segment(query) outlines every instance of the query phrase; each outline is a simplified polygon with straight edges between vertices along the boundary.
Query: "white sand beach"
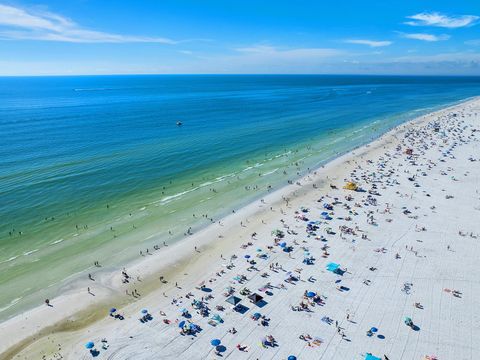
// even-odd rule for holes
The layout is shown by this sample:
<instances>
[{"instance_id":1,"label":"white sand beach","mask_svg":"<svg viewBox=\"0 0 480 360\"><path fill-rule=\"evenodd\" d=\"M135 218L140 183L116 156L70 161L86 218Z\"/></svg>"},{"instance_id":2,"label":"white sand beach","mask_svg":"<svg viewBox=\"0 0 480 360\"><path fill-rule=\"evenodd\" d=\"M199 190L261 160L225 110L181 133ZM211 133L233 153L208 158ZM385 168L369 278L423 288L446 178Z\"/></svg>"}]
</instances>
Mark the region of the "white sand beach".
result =
<instances>
[{"instance_id":1,"label":"white sand beach","mask_svg":"<svg viewBox=\"0 0 480 360\"><path fill-rule=\"evenodd\" d=\"M400 126L373 142L339 158L292 184L273 193L174 245L146 252L137 263L126 266L127 283L120 270L110 273L101 269L78 288L66 289L61 296L0 324L0 359L91 359L93 354L85 345L91 341L97 359L274 359L286 359L292 355L299 359L365 359L368 353L382 359L477 359L480 352L480 311L476 304L480 296L480 284L477 260L480 255L480 99L475 99L419 118ZM225 301L230 294L240 298L243 311ZM342 188L349 181L359 186L357 191ZM247 296L255 293L263 298L254 304ZM112 306L123 319L108 314ZM144 308L150 316L142 322ZM219 346L212 346L213 339L221 340ZM179 325L184 320L185 332Z\"/></svg>"}]
</instances>

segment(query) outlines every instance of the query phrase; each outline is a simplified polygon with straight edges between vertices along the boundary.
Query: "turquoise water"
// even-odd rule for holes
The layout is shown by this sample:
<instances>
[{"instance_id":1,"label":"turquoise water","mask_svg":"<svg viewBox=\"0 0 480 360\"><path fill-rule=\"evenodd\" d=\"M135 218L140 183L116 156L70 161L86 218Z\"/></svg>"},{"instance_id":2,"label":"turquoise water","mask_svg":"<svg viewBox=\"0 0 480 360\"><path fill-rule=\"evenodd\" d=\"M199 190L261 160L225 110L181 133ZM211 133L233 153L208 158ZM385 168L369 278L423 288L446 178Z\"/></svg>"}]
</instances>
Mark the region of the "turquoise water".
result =
<instances>
[{"instance_id":1,"label":"turquoise water","mask_svg":"<svg viewBox=\"0 0 480 360\"><path fill-rule=\"evenodd\" d=\"M325 76L123 76L0 78L0 320L41 302L44 297L54 297L70 281L86 274L97 259L108 270L139 257L139 251L151 246L180 240L189 227L194 231L273 189L284 185L306 171L373 138L408 119L479 94L480 78L430 77Z\"/></svg>"}]
</instances>

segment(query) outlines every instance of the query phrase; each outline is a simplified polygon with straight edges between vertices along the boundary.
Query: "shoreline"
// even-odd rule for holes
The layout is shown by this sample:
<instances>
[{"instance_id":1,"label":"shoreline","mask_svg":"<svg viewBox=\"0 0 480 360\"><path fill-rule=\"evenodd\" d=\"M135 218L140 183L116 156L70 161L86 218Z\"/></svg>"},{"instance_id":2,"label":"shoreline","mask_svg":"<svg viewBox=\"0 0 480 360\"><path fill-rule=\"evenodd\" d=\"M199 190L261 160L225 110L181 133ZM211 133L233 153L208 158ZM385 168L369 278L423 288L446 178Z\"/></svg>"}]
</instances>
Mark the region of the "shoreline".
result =
<instances>
[{"instance_id":1,"label":"shoreline","mask_svg":"<svg viewBox=\"0 0 480 360\"><path fill-rule=\"evenodd\" d=\"M153 202L138 202L130 210L126 210L114 219L106 221L99 229L96 223L84 222L91 228L85 233L80 232L79 237L65 237L66 241L62 241L60 250L49 249L50 255L46 255L43 248L30 260L24 259L33 267L15 282L8 282L9 276L5 277L7 294L18 294L18 297L4 296L2 306L6 309L0 313L0 323L16 315L34 308L46 298L56 297L71 289L72 285L86 277L88 272L101 270L92 266L93 260L99 260L104 266L101 271L114 270L138 260L138 250L160 244L164 239L169 244L183 239L185 230L191 225L194 232L211 224L209 220L197 216L194 221L191 217L193 211L197 215L204 210L217 219L227 216L231 210L241 208L258 199L264 195L266 185L273 185L274 190L282 188L288 178L296 179L307 173L306 167L313 169L370 142L393 128L392 123L397 123L397 115L393 114L392 119L384 120L387 125L378 127L378 119L370 125L360 124L361 129L353 131L348 140L339 141L341 146L337 147L337 140L325 139L326 143L322 145L324 140L312 139L307 142L300 143L298 148L291 148L288 153L299 150L300 156L287 155L288 160L282 164L275 164L276 170L284 165L289 174L282 176L279 171L272 177L263 177L258 189L245 191L242 184L235 184L237 190L233 193L229 188L224 196L214 196L212 201L209 196L205 203L213 201L202 209L204 195L198 205L194 202L190 202L193 210L184 211L183 203L179 203L180 211L174 215L179 218L181 225L170 227L176 222L170 218L159 218L159 213L155 213L157 200ZM402 120L415 118L427 111L437 110L457 104L459 100L439 105L409 111L401 115ZM79 256L75 266L70 267L65 259L56 261L64 253L66 259L72 258L76 247ZM36 268L43 273L42 278L53 279L50 281L28 281ZM137 220L127 219L129 211L139 222L143 215L139 215L146 207L149 213L144 219L151 218L147 222L138 224ZM48 268L51 261L59 265L60 271L43 270ZM334 139L345 139L347 134L340 128ZM271 168L271 161L256 160L264 165ZM249 185L258 182L250 178L242 183ZM367 127L365 135L357 136L357 132ZM316 144L310 153L305 154L311 144ZM113 236L117 239L104 240L112 235L112 226L115 232ZM49 234L38 234L38 238L49 238ZM295 169L294 161L300 161L301 166ZM67 277L55 275L63 273L72 274ZM211 214L211 209L220 209L217 213ZM7 275L9 269L16 269L20 266L7 267ZM259 172L263 172L264 167L259 167ZM256 170L250 170L253 174L255 178ZM173 230L172 234L167 234L167 230ZM61 237L61 241L65 236L54 236L53 238ZM301 173L294 175L295 170ZM146 243L139 246L138 242ZM45 260L50 256L50 262ZM95 256L91 249L95 250Z\"/></svg>"},{"instance_id":2,"label":"shoreline","mask_svg":"<svg viewBox=\"0 0 480 360\"><path fill-rule=\"evenodd\" d=\"M264 196L266 207L261 201L257 200L220 220L224 225L220 227L218 223L207 226L194 234L153 254L145 259L139 259L128 266L127 272L134 278L141 275L141 281L135 281L135 286L142 295L138 300L125 297L120 276L117 272L109 274L102 274L92 286L95 296L91 296L84 291L74 290L52 300L54 312L46 313L49 309L43 305L16 316L0 324L0 335L3 339L0 354L7 358L38 341L40 331L45 332L44 336L61 331L76 329L79 323L78 313L92 312L99 315L84 319L85 325L80 321L79 329L95 323L103 317L99 314L105 313L108 304L118 306L112 298L119 298L125 308L141 303L164 291L172 291L172 285L159 286L158 276L162 275L172 283L174 278L186 281L182 274L187 268L190 273L198 268L200 274L211 270L206 264L218 258L220 254L229 253L243 241L248 239L252 228L259 226L258 219L263 216L271 216L269 206L276 208L283 205L282 197L293 197L295 203L313 192L311 185L326 186L329 180L324 175L341 173L342 165L373 152L393 142L395 138L405 132L407 128L418 125L441 113L479 101L477 96L466 101L413 119L395 127L374 140L334 159L298 179L302 186L295 184L287 185ZM219 235L232 232L237 233L236 240L228 243L220 240ZM240 219L255 218L254 222L243 229L237 230ZM92 284L87 281L81 281L82 288ZM197 257L194 249L196 245L201 252ZM21 325L28 319L28 326ZM22 337L17 337L20 332Z\"/></svg>"}]
</instances>

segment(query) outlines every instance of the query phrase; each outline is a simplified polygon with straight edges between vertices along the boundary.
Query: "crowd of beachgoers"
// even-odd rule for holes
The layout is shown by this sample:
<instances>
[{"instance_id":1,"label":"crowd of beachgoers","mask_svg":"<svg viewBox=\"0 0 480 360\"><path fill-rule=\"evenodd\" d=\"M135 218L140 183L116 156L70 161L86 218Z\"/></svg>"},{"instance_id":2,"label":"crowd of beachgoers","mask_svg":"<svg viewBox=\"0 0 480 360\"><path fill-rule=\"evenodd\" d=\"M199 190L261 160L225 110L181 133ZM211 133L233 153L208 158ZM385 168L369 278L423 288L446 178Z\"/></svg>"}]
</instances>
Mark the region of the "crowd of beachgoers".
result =
<instances>
[{"instance_id":1,"label":"crowd of beachgoers","mask_svg":"<svg viewBox=\"0 0 480 360\"><path fill-rule=\"evenodd\" d=\"M367 146L358 149L290 184L287 188L251 204L255 210L237 211L224 221L188 238L179 252L189 245L191 254L188 261L160 272L156 256L167 248L141 249L141 256L149 255L149 265L126 266L109 284L95 282L95 273L89 274L88 295L95 295L98 287L110 287L109 303L101 305L102 317L91 323L70 331L50 331L24 345L12 359L173 359L179 357L194 359L416 359L421 360L472 359L480 352L478 314L475 304L480 292L475 266L480 229L480 100L471 101L425 116L403 125ZM57 311L56 299L49 299L40 311L44 314ZM154 278L147 289L142 283L148 276Z\"/></svg>"}]
</instances>

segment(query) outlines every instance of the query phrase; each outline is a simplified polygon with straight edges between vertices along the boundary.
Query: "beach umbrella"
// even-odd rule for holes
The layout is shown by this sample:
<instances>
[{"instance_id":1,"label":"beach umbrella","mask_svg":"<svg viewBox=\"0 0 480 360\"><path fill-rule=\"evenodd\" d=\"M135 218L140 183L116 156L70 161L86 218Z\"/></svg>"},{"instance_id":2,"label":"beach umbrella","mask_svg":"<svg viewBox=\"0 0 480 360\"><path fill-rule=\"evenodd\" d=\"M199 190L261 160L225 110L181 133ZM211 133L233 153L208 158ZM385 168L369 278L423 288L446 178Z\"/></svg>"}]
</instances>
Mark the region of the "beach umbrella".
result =
<instances>
[{"instance_id":1,"label":"beach umbrella","mask_svg":"<svg viewBox=\"0 0 480 360\"><path fill-rule=\"evenodd\" d=\"M256 318L260 318L261 316L261 314L257 312L256 314L255 312L253 316Z\"/></svg>"},{"instance_id":2,"label":"beach umbrella","mask_svg":"<svg viewBox=\"0 0 480 360\"><path fill-rule=\"evenodd\" d=\"M182 321L178 324L179 328L183 328L186 322L184 321Z\"/></svg>"},{"instance_id":3,"label":"beach umbrella","mask_svg":"<svg viewBox=\"0 0 480 360\"><path fill-rule=\"evenodd\" d=\"M307 292L306 296L310 298L311 298L315 297L316 293L311 291L309 292Z\"/></svg>"},{"instance_id":4,"label":"beach umbrella","mask_svg":"<svg viewBox=\"0 0 480 360\"><path fill-rule=\"evenodd\" d=\"M285 248L287 244L285 243L287 242L282 242L281 244L280 242L280 247L284 248L284 246Z\"/></svg>"},{"instance_id":5,"label":"beach umbrella","mask_svg":"<svg viewBox=\"0 0 480 360\"><path fill-rule=\"evenodd\" d=\"M220 345L221 341L222 340L216 339L212 339L214 340L210 340L212 341L210 342L212 346L216 346Z\"/></svg>"},{"instance_id":6,"label":"beach umbrella","mask_svg":"<svg viewBox=\"0 0 480 360\"><path fill-rule=\"evenodd\" d=\"M257 248L256 251L258 252L262 252L262 249L261 248Z\"/></svg>"},{"instance_id":7,"label":"beach umbrella","mask_svg":"<svg viewBox=\"0 0 480 360\"><path fill-rule=\"evenodd\" d=\"M245 255L244 257L245 259L249 259L250 257L250 255Z\"/></svg>"},{"instance_id":8,"label":"beach umbrella","mask_svg":"<svg viewBox=\"0 0 480 360\"><path fill-rule=\"evenodd\" d=\"M297 357L293 355L290 355L287 360L297 360Z\"/></svg>"},{"instance_id":9,"label":"beach umbrella","mask_svg":"<svg viewBox=\"0 0 480 360\"><path fill-rule=\"evenodd\" d=\"M226 351L226 347L222 345L218 345L220 346L216 346L215 350L216 348L216 352L217 351L221 353L221 352L225 352Z\"/></svg>"},{"instance_id":10,"label":"beach umbrella","mask_svg":"<svg viewBox=\"0 0 480 360\"><path fill-rule=\"evenodd\" d=\"M111 308L110 311L110 313L113 313L117 311L117 309L115 308Z\"/></svg>"},{"instance_id":11,"label":"beach umbrella","mask_svg":"<svg viewBox=\"0 0 480 360\"><path fill-rule=\"evenodd\" d=\"M148 310L147 309L143 309L142 308L141 313L146 314L148 313Z\"/></svg>"},{"instance_id":12,"label":"beach umbrella","mask_svg":"<svg viewBox=\"0 0 480 360\"><path fill-rule=\"evenodd\" d=\"M370 331L374 333L378 331L379 330L375 327L373 327L369 330L372 330Z\"/></svg>"},{"instance_id":13,"label":"beach umbrella","mask_svg":"<svg viewBox=\"0 0 480 360\"><path fill-rule=\"evenodd\" d=\"M89 342L85 344L85 347L88 349L92 349L94 347L94 343L93 342Z\"/></svg>"}]
</instances>

